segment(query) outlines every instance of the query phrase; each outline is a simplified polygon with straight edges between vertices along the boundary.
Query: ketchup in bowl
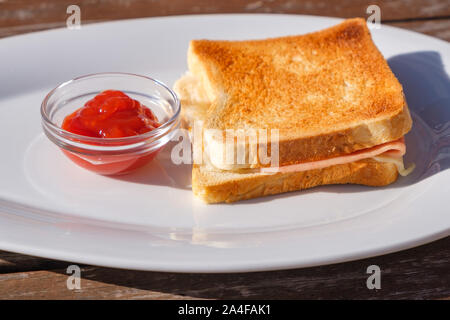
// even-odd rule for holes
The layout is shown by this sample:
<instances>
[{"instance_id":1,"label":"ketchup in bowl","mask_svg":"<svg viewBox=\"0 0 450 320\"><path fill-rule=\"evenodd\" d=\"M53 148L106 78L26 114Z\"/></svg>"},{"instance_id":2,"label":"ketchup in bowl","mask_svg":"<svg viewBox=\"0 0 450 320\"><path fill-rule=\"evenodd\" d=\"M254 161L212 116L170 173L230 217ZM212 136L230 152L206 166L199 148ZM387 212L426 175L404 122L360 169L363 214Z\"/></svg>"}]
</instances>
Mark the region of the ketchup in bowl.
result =
<instances>
[{"instance_id":1,"label":"ketchup in bowl","mask_svg":"<svg viewBox=\"0 0 450 320\"><path fill-rule=\"evenodd\" d=\"M147 77L133 74L121 73L100 73L80 77L64 83L53 90L45 97L41 107L42 123L44 131L48 138L60 148L66 156L81 167L102 175L116 175L128 173L144 165L155 158L158 153L175 135L179 126L180 103L176 94L160 81ZM120 90L105 90L105 88L120 88Z\"/></svg>"},{"instance_id":2,"label":"ketchup in bowl","mask_svg":"<svg viewBox=\"0 0 450 320\"><path fill-rule=\"evenodd\" d=\"M137 135L153 130L160 126L156 117L150 109L142 104L138 101L131 98L123 92L116 90L107 90L102 92L89 101L81 108L66 117L63 122L62 127L65 130L79 135L102 138L118 138Z\"/></svg>"},{"instance_id":3,"label":"ketchup in bowl","mask_svg":"<svg viewBox=\"0 0 450 320\"><path fill-rule=\"evenodd\" d=\"M82 107L66 117L63 122L62 129L72 133L84 136L100 138L119 138L133 136L145 133L157 128L161 125L152 111L148 108L119 90L107 90L102 92L89 101ZM82 156L63 150L64 153L73 161L82 167L100 174L107 175L114 175L127 173L142 166L153 159L157 154L159 150L139 156L131 155L116 155L113 159L103 156L101 160L99 157Z\"/></svg>"}]
</instances>

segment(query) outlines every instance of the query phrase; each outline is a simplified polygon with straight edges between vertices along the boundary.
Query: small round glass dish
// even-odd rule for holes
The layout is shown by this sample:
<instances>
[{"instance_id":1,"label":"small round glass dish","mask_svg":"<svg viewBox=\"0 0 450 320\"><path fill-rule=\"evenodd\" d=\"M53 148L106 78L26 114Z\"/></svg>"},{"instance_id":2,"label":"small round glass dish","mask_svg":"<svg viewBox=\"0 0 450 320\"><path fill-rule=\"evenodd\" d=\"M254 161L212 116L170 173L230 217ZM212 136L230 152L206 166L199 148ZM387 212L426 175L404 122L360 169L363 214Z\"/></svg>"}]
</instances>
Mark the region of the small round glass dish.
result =
<instances>
[{"instance_id":1,"label":"small round glass dish","mask_svg":"<svg viewBox=\"0 0 450 320\"><path fill-rule=\"evenodd\" d=\"M155 158L159 151L171 140L180 124L180 102L175 93L160 81L147 77L134 74L122 73L99 73L79 77L61 84L50 92L43 101L41 107L41 113L43 129L47 137L54 143L74 162L84 168L103 175L119 175L128 173L144 165ZM81 107L88 101L101 92L112 89L121 91L150 109L156 116L161 125L154 130L138 135L119 138L101 138L84 136L72 133L61 128L64 118Z\"/></svg>"}]
</instances>

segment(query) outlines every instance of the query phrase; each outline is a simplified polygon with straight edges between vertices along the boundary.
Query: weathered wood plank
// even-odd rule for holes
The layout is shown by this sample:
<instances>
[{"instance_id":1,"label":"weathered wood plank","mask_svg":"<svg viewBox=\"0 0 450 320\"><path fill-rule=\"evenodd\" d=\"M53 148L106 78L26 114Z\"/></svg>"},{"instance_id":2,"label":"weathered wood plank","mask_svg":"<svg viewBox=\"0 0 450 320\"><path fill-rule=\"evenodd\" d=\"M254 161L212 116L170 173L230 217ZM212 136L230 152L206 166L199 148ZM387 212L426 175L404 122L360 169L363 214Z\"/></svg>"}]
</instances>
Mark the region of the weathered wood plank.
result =
<instances>
[{"instance_id":1,"label":"weathered wood plank","mask_svg":"<svg viewBox=\"0 0 450 320\"><path fill-rule=\"evenodd\" d=\"M95 279L90 279L95 273L95 268L84 268L83 273L85 277L81 280L82 290L68 290L67 285L68 274L67 276L64 269L57 272L41 271L37 271L18 273L13 273L0 276L0 299L101 299L119 299L123 298L130 299L188 299L190 298L174 294L159 292L113 284L105 282L100 282Z\"/></svg>"},{"instance_id":2,"label":"weathered wood plank","mask_svg":"<svg viewBox=\"0 0 450 320\"><path fill-rule=\"evenodd\" d=\"M82 23L90 21L102 21L145 17L187 14L222 13L287 13L344 17L367 16L366 10L369 5L376 4L381 8L381 19L390 21L421 18L450 17L450 7L447 0L431 0L427 1L415 0L370 1L364 0L300 1L296 0L252 0L248 1L234 0L223 1L191 0L154 1L148 0L81 0L76 2L81 8ZM25 0L2 0L0 4L0 28L9 28L27 25L37 25L39 29L45 26L64 25L67 15L66 8L74 2L70 0L47 0L43 1ZM14 29L17 33L25 29Z\"/></svg>"},{"instance_id":3,"label":"weathered wood plank","mask_svg":"<svg viewBox=\"0 0 450 320\"><path fill-rule=\"evenodd\" d=\"M4 273L23 272L35 270L44 270L62 268L66 267L69 263L61 261L47 259L25 255L9 252L4 251L0 251L0 274Z\"/></svg>"},{"instance_id":4,"label":"weathered wood plank","mask_svg":"<svg viewBox=\"0 0 450 320\"><path fill-rule=\"evenodd\" d=\"M303 269L269 272L230 274L183 274L152 272L142 272L95 267L82 267L81 291L69 291L66 286L66 268L49 271L10 273L0 275L0 299L42 298L79 299L102 298L115 299L177 299L181 297L212 299L358 299L426 299L436 298L443 299L450 297L450 274L449 270L450 250L450 237L431 244L393 254L347 263ZM372 264L379 265L382 273L380 290L368 290L366 286L367 274L367 267Z\"/></svg>"}]
</instances>

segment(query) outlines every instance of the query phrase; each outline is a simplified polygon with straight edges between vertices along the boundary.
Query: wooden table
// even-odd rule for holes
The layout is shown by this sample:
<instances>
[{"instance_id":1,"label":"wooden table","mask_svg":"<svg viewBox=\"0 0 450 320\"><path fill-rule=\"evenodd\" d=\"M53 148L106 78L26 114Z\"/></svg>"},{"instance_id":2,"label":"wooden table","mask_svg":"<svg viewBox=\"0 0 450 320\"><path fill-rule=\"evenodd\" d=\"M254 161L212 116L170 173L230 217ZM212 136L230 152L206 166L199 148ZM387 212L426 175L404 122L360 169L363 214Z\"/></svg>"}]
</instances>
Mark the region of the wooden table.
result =
<instances>
[{"instance_id":1,"label":"wooden table","mask_svg":"<svg viewBox=\"0 0 450 320\"><path fill-rule=\"evenodd\" d=\"M347 263L296 270L239 274L184 274L128 271L90 266L82 266L81 290L68 290L66 284L67 277L66 270L71 263L51 260L0 251L0 299L221 299L225 298L270 299L387 299L450 299L450 237L427 245L393 254ZM450 41L450 0L423 1L419 0L363 1L359 0L305 1L242 1L238 0L216 1L173 0L169 1L121 0L80 0L76 1L54 0L0 0L0 37L65 26L67 16L66 7L73 3L80 5L82 24L110 20L182 14L223 13L288 13L344 17L365 16L368 4L379 4L383 23L424 33ZM366 284L366 268L374 264L381 268L381 290L368 290Z\"/></svg>"}]
</instances>

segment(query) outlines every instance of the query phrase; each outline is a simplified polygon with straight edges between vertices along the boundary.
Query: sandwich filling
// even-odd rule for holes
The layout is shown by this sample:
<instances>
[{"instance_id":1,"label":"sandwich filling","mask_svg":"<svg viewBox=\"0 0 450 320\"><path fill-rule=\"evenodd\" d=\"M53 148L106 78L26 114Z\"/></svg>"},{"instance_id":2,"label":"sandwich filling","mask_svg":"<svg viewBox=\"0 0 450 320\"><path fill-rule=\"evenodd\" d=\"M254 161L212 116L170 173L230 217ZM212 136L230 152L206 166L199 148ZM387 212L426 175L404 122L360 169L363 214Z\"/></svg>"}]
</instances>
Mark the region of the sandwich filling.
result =
<instances>
[{"instance_id":1,"label":"sandwich filling","mask_svg":"<svg viewBox=\"0 0 450 320\"><path fill-rule=\"evenodd\" d=\"M409 174L414 168L414 164L405 170L403 160L403 156L406 152L406 148L403 136L400 139L362 150L346 155L317 161L301 163L277 167L268 167L260 168L260 173L275 173L279 172L283 173L290 172L297 172L317 169L321 169L335 165L350 163L366 159L373 159L382 162L390 162L396 165L400 175L405 176Z\"/></svg>"}]
</instances>

